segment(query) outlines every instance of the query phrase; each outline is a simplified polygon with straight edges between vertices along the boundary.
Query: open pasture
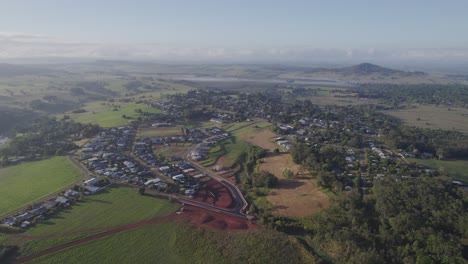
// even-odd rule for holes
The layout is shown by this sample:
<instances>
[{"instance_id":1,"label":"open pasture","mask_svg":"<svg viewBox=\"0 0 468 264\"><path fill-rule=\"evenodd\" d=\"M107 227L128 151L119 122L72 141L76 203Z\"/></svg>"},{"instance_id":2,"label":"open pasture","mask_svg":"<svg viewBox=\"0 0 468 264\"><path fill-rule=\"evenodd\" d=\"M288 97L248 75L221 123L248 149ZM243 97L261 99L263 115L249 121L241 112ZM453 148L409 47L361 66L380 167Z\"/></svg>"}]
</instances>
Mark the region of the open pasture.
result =
<instances>
[{"instance_id":1,"label":"open pasture","mask_svg":"<svg viewBox=\"0 0 468 264\"><path fill-rule=\"evenodd\" d=\"M82 123L90 123L99 125L103 127L114 127L125 126L142 115L136 111L142 110L143 112L158 113L161 111L146 105L142 104L118 102L110 103L112 102L99 101L88 103L82 108L87 112L79 113L66 113L74 121Z\"/></svg>"},{"instance_id":2,"label":"open pasture","mask_svg":"<svg viewBox=\"0 0 468 264\"><path fill-rule=\"evenodd\" d=\"M407 125L417 127L434 129L453 130L459 131L468 134L468 109L462 108L458 108L444 107L432 105L420 105L411 108L394 111L383 112L398 119Z\"/></svg>"},{"instance_id":3,"label":"open pasture","mask_svg":"<svg viewBox=\"0 0 468 264\"><path fill-rule=\"evenodd\" d=\"M0 169L0 192L1 196L0 203L0 215L6 214L22 207L29 205L57 192L76 181L80 179L81 171L66 157L54 157L54 158L38 161L24 163Z\"/></svg>"}]
</instances>

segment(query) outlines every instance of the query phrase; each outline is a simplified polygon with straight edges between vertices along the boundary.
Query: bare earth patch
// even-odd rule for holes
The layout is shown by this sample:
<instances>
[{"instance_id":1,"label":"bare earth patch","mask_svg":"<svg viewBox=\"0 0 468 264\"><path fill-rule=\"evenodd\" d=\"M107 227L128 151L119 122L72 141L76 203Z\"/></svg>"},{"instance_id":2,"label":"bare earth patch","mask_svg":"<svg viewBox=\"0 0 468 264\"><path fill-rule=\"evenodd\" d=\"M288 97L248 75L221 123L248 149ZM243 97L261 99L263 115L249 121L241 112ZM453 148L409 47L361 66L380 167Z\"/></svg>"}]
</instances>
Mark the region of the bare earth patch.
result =
<instances>
[{"instance_id":1,"label":"bare earth patch","mask_svg":"<svg viewBox=\"0 0 468 264\"><path fill-rule=\"evenodd\" d=\"M318 189L312 180L302 179L297 179L291 180L281 179L278 188L273 189L267 197L268 201L273 204L273 214L294 217L302 217L314 214L329 206L329 197Z\"/></svg>"},{"instance_id":2,"label":"bare earth patch","mask_svg":"<svg viewBox=\"0 0 468 264\"><path fill-rule=\"evenodd\" d=\"M278 137L278 135L271 131L269 127L267 127L253 133L250 133L242 134L240 138L252 144L260 147L267 150L268 151L272 151L276 148L278 147L273 141L275 137Z\"/></svg>"},{"instance_id":3,"label":"bare earth patch","mask_svg":"<svg viewBox=\"0 0 468 264\"><path fill-rule=\"evenodd\" d=\"M329 197L325 194L316 186L312 180L302 179L284 179L283 172L285 168L292 170L295 175L301 171L301 167L293 162L289 153L274 154L272 151L278 147L274 142L274 138L280 136L272 132L268 127L254 133L242 134L241 139L267 150L267 156L263 158L260 166L260 170L264 170L269 172L276 176L280 180L277 188L273 189L267 197L267 199L273 206L273 214L294 217L301 217L310 215L318 212L323 208L329 207Z\"/></svg>"}]
</instances>

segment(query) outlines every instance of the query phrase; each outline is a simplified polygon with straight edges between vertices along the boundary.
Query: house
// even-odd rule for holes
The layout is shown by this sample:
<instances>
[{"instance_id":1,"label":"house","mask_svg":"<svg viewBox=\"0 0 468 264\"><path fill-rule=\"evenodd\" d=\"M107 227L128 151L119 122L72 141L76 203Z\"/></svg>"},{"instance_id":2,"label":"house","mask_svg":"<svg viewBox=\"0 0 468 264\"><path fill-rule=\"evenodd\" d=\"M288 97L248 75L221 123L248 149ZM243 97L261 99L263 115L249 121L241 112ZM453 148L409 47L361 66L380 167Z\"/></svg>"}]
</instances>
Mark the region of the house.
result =
<instances>
[{"instance_id":1,"label":"house","mask_svg":"<svg viewBox=\"0 0 468 264\"><path fill-rule=\"evenodd\" d=\"M33 214L37 216L38 215L40 215L47 212L47 208L45 206L41 206L37 208L30 211Z\"/></svg>"},{"instance_id":2,"label":"house","mask_svg":"<svg viewBox=\"0 0 468 264\"><path fill-rule=\"evenodd\" d=\"M156 179L152 179L145 182L144 185L154 184L159 182L162 181L158 178L154 178Z\"/></svg>"},{"instance_id":3,"label":"house","mask_svg":"<svg viewBox=\"0 0 468 264\"><path fill-rule=\"evenodd\" d=\"M160 167L159 170L159 171L163 172L168 170L171 168L168 166L162 166L164 167Z\"/></svg>"},{"instance_id":4,"label":"house","mask_svg":"<svg viewBox=\"0 0 468 264\"><path fill-rule=\"evenodd\" d=\"M180 174L172 177L174 181L180 182L181 183L185 182L185 176L182 174Z\"/></svg>"},{"instance_id":5,"label":"house","mask_svg":"<svg viewBox=\"0 0 468 264\"><path fill-rule=\"evenodd\" d=\"M27 221L23 221L21 224L21 228L26 228L30 226L31 226L31 222Z\"/></svg>"},{"instance_id":6,"label":"house","mask_svg":"<svg viewBox=\"0 0 468 264\"><path fill-rule=\"evenodd\" d=\"M197 179L203 177L204 176L201 172L200 174L194 175L193 178Z\"/></svg>"},{"instance_id":7,"label":"house","mask_svg":"<svg viewBox=\"0 0 468 264\"><path fill-rule=\"evenodd\" d=\"M50 201L42 205L47 209L48 210L49 210L55 207L57 204L55 201Z\"/></svg>"},{"instance_id":8,"label":"house","mask_svg":"<svg viewBox=\"0 0 468 264\"><path fill-rule=\"evenodd\" d=\"M69 197L75 197L79 196L79 192L78 192L74 190L69 190L65 192L64 195L64 196Z\"/></svg>"},{"instance_id":9,"label":"house","mask_svg":"<svg viewBox=\"0 0 468 264\"><path fill-rule=\"evenodd\" d=\"M224 123L224 120L223 120L219 118L211 118L210 121L211 122L222 124Z\"/></svg>"},{"instance_id":10,"label":"house","mask_svg":"<svg viewBox=\"0 0 468 264\"><path fill-rule=\"evenodd\" d=\"M90 186L95 186L93 185L99 182L99 179L96 178L92 178L84 182L85 185Z\"/></svg>"},{"instance_id":11,"label":"house","mask_svg":"<svg viewBox=\"0 0 468 264\"><path fill-rule=\"evenodd\" d=\"M55 200L56 203L63 204L67 204L69 201L66 197L60 196Z\"/></svg>"},{"instance_id":12,"label":"house","mask_svg":"<svg viewBox=\"0 0 468 264\"><path fill-rule=\"evenodd\" d=\"M84 186L84 188L86 191L85 193L93 194L97 193L100 189L99 187L91 186Z\"/></svg>"},{"instance_id":13,"label":"house","mask_svg":"<svg viewBox=\"0 0 468 264\"><path fill-rule=\"evenodd\" d=\"M134 168L135 166L136 165L132 162L128 161L124 161L123 164L128 168Z\"/></svg>"},{"instance_id":14,"label":"house","mask_svg":"<svg viewBox=\"0 0 468 264\"><path fill-rule=\"evenodd\" d=\"M34 214L30 212L26 212L26 213L16 216L16 220L19 221L32 220L35 216Z\"/></svg>"},{"instance_id":15,"label":"house","mask_svg":"<svg viewBox=\"0 0 468 264\"><path fill-rule=\"evenodd\" d=\"M186 189L185 191L185 195L190 196L192 196L195 192L195 190L193 189Z\"/></svg>"}]
</instances>

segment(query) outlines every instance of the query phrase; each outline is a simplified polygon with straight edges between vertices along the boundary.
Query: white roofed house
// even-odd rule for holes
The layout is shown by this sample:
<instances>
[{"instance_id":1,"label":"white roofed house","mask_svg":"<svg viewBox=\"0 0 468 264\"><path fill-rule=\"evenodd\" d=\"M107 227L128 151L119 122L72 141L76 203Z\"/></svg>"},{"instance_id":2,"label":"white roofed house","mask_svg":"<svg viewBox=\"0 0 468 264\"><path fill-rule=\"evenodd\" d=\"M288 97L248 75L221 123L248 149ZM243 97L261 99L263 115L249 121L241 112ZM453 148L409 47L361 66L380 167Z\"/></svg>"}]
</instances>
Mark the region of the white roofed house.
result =
<instances>
[{"instance_id":1,"label":"white roofed house","mask_svg":"<svg viewBox=\"0 0 468 264\"><path fill-rule=\"evenodd\" d=\"M85 185L90 186L94 186L94 183L95 185L98 181L99 183L99 179L95 178L92 178L84 182Z\"/></svg>"}]
</instances>

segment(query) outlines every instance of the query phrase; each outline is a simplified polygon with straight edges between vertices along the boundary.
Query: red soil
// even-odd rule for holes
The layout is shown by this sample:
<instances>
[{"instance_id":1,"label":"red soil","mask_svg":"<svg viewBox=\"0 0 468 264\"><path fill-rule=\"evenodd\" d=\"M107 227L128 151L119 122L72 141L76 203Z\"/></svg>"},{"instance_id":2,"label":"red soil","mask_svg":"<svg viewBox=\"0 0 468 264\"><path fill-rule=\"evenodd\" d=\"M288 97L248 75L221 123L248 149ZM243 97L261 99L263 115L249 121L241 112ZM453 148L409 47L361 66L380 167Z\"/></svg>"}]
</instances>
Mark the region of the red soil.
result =
<instances>
[{"instance_id":1,"label":"red soil","mask_svg":"<svg viewBox=\"0 0 468 264\"><path fill-rule=\"evenodd\" d=\"M222 213L210 211L196 207L192 206L185 206L185 207L181 215L186 217L190 219L190 223L195 226L200 227L204 227L211 228L216 230L229 231L252 230L259 229L260 227L243 217Z\"/></svg>"},{"instance_id":2,"label":"red soil","mask_svg":"<svg viewBox=\"0 0 468 264\"><path fill-rule=\"evenodd\" d=\"M234 208L235 202L229 190L224 185L219 182L215 180L211 180L206 183L206 188L201 190L197 191L194 196L194 200L208 204L217 206L217 207L229 209Z\"/></svg>"}]
</instances>

